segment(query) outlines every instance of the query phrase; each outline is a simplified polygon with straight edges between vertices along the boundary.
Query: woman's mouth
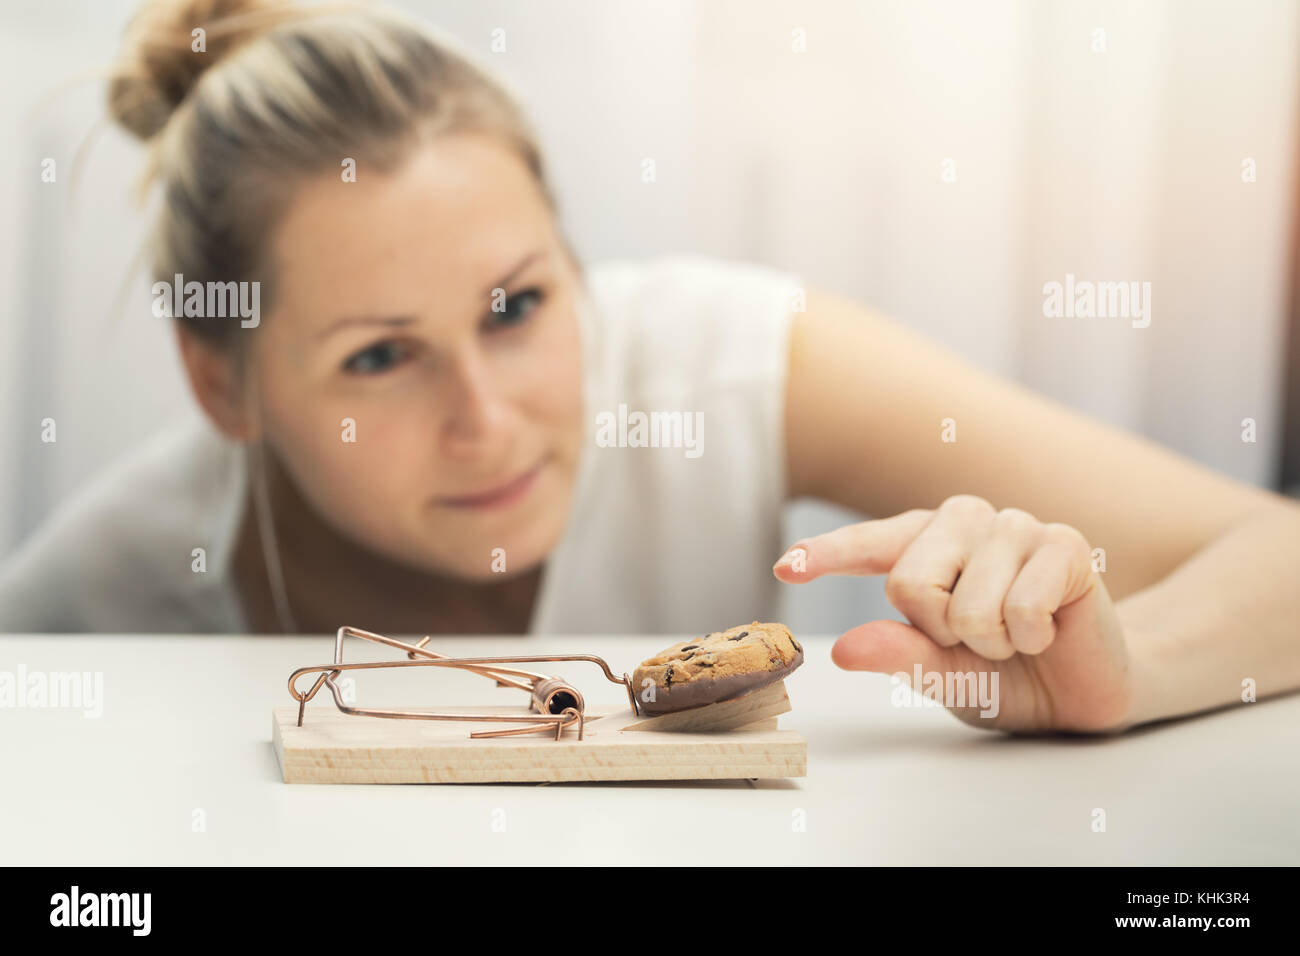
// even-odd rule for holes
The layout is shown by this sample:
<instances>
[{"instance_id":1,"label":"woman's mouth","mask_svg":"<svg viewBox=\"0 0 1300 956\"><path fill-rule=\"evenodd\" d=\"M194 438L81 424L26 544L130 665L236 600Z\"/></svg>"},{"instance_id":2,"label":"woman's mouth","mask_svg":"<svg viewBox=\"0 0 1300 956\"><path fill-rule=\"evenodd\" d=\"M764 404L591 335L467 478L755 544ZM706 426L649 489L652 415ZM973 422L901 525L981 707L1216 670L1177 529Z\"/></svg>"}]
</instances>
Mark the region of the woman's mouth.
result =
<instances>
[{"instance_id":1,"label":"woman's mouth","mask_svg":"<svg viewBox=\"0 0 1300 956\"><path fill-rule=\"evenodd\" d=\"M443 496L435 500L437 504L446 507L466 509L486 509L499 508L511 505L519 501L528 493L548 459L544 459L530 469L507 482L484 490L463 495Z\"/></svg>"}]
</instances>

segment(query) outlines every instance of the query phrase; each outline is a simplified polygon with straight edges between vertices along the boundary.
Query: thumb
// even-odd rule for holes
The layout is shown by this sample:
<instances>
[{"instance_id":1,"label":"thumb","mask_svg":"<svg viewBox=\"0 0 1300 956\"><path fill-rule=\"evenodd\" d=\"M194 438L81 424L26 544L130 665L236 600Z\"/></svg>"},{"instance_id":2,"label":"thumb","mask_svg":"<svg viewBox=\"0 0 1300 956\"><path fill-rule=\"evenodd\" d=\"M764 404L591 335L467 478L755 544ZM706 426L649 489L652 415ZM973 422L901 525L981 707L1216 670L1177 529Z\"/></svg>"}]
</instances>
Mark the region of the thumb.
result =
<instances>
[{"instance_id":1,"label":"thumb","mask_svg":"<svg viewBox=\"0 0 1300 956\"><path fill-rule=\"evenodd\" d=\"M920 630L905 623L893 620L876 620L851 629L838 639L831 651L832 661L842 669L867 671L891 674L902 672L910 674L918 662L924 671L944 672L957 669L954 649L941 647Z\"/></svg>"}]
</instances>

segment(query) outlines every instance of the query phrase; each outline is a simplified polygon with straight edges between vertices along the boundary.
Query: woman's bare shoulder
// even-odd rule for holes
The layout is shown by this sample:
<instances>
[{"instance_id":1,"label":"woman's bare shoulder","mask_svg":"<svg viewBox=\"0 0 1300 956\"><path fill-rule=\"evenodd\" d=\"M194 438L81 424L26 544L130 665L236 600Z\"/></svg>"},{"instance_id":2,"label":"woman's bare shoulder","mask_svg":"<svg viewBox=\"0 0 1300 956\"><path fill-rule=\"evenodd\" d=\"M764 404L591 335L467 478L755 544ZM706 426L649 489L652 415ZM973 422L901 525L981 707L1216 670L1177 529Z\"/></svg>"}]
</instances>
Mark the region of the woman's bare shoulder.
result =
<instances>
[{"instance_id":1,"label":"woman's bare shoulder","mask_svg":"<svg viewBox=\"0 0 1300 956\"><path fill-rule=\"evenodd\" d=\"M217 435L205 421L196 418L162 431L100 472L60 503L14 552L0 562L0 632L55 632L188 630L187 623L197 623L213 616L212 603L227 607L225 568L244 503L245 478L242 450Z\"/></svg>"}]
</instances>

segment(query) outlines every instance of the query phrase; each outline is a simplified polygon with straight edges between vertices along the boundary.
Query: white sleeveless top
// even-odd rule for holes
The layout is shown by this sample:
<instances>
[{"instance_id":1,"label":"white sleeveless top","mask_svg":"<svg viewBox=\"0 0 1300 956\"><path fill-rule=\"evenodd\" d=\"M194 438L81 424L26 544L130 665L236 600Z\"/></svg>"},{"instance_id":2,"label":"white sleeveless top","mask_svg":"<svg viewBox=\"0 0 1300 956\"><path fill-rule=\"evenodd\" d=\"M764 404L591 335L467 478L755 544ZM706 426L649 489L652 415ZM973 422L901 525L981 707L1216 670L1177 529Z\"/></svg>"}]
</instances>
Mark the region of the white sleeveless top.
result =
<instances>
[{"instance_id":1,"label":"white sleeveless top","mask_svg":"<svg viewBox=\"0 0 1300 956\"><path fill-rule=\"evenodd\" d=\"M783 421L789 326L798 277L767 268L679 255L642 262L614 261L587 268L588 300L580 311L584 350L586 429L572 511L562 539L547 559L529 630L536 633L701 633L775 616L777 583L769 570L780 553L781 515L786 496ZM158 435L69 499L0 569L0 632L243 633L247 625L228 565L247 500L246 449L223 439L196 410L193 420ZM206 570L196 572L194 549L203 547Z\"/></svg>"}]
</instances>

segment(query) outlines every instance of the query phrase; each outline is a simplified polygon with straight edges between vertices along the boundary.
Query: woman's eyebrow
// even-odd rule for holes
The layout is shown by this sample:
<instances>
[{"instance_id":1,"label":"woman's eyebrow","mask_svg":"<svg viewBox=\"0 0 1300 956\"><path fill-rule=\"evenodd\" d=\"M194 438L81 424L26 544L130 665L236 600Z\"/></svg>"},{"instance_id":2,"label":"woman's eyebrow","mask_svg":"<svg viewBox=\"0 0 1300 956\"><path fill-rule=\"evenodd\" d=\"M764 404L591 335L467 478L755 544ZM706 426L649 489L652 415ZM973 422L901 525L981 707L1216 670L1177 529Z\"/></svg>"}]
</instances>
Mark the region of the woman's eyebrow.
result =
<instances>
[{"instance_id":1,"label":"woman's eyebrow","mask_svg":"<svg viewBox=\"0 0 1300 956\"><path fill-rule=\"evenodd\" d=\"M484 292L484 296L491 296L496 288L504 288L537 259L543 255L546 250L538 249L528 254L514 265L507 274L487 288Z\"/></svg>"},{"instance_id":2,"label":"woman's eyebrow","mask_svg":"<svg viewBox=\"0 0 1300 956\"><path fill-rule=\"evenodd\" d=\"M335 332L347 327L360 325L365 326L372 325L393 328L400 328L415 323L414 317L404 316L385 317L377 316L375 317L347 317L336 321L314 335L315 342L320 342Z\"/></svg>"},{"instance_id":3,"label":"woman's eyebrow","mask_svg":"<svg viewBox=\"0 0 1300 956\"><path fill-rule=\"evenodd\" d=\"M347 317L337 320L314 335L315 342L320 342L342 328L356 326L378 326L390 328L400 328L412 324L416 321L414 317L406 316L364 316L360 317ZM504 288L536 260L544 255L545 250L539 249L530 253L520 260L500 279L484 292L484 296L491 296L495 289Z\"/></svg>"}]
</instances>

